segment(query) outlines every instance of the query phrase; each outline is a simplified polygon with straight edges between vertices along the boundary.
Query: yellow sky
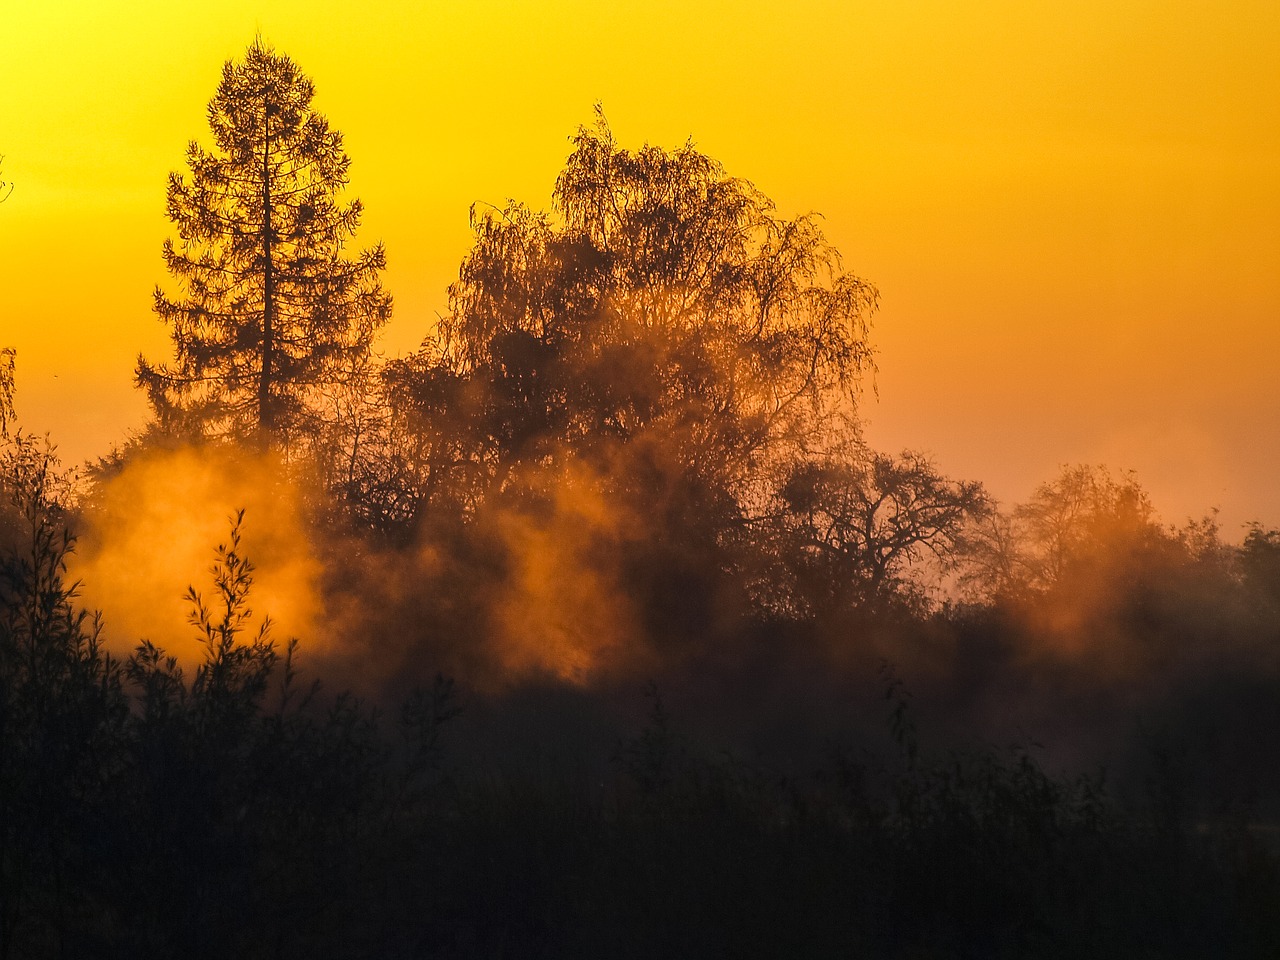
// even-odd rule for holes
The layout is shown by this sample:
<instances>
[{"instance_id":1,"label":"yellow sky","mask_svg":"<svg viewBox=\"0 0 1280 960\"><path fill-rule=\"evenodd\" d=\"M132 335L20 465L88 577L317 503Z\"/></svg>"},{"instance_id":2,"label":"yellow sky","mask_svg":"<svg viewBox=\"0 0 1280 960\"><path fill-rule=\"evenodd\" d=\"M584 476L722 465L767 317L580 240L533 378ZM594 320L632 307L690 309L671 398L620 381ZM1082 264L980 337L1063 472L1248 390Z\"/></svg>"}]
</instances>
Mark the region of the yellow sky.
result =
<instances>
[{"instance_id":1,"label":"yellow sky","mask_svg":"<svg viewBox=\"0 0 1280 960\"><path fill-rule=\"evenodd\" d=\"M735 174L752 180L789 215L817 209L850 268L879 284L884 302L873 337L880 350L879 401L865 407L873 442L928 449L949 473L984 480L999 498L1016 501L1068 461L1134 468L1170 521L1220 505L1230 536L1250 517L1280 526L1280 3L1264 2L830 2L434 2L75 2L6 0L0 19L0 176L17 184L0 211L0 344L19 348L19 413L30 428L50 431L71 460L103 452L145 415L131 378L137 352L166 356L166 333L150 312L151 288L166 280L160 257L166 175L181 168L187 141L207 138L204 114L224 61L240 55L258 29L317 82L317 105L346 136L354 193L367 207L361 242L385 241L397 313L382 345L390 354L410 350L429 328L468 244L467 211L472 201L546 203L573 131L600 99L622 144L675 146L690 137Z\"/></svg>"}]
</instances>

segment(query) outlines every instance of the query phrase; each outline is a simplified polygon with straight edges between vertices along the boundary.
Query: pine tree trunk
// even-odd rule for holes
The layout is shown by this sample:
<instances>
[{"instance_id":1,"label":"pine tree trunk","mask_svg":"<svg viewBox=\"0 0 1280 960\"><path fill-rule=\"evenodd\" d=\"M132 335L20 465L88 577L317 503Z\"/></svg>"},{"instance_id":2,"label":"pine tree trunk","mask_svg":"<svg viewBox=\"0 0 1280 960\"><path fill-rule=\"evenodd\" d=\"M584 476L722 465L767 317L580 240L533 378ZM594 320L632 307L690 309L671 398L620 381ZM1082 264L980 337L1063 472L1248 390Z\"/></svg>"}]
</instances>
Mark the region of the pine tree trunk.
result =
<instances>
[{"instance_id":1,"label":"pine tree trunk","mask_svg":"<svg viewBox=\"0 0 1280 960\"><path fill-rule=\"evenodd\" d=\"M272 247L272 201L270 185L270 125L271 105L269 101L264 107L263 184L263 210L262 219L264 263L263 300L263 325L261 363L257 396L259 445L264 451L269 447L274 435L274 413L271 403L271 393L274 358L274 331L275 313Z\"/></svg>"}]
</instances>

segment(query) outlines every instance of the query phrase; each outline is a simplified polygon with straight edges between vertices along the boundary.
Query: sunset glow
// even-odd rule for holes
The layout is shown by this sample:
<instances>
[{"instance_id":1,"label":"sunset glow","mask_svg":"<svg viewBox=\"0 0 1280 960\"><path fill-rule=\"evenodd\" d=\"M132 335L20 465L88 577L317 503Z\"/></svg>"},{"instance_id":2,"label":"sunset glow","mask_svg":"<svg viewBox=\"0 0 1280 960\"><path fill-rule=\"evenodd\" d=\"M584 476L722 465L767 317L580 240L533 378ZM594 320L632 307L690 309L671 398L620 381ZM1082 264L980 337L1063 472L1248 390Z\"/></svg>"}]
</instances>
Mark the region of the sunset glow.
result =
<instances>
[{"instance_id":1,"label":"sunset glow","mask_svg":"<svg viewBox=\"0 0 1280 960\"><path fill-rule=\"evenodd\" d=\"M386 243L395 313L381 346L391 356L413 349L431 327L469 243L468 206L513 198L544 208L574 130L601 100L620 144L676 146L689 137L735 175L753 180L789 216L818 209L848 268L878 284L883 298L872 339L879 352L879 399L863 408L876 445L928 449L950 473L982 479L1001 500L1016 500L1066 462L1103 462L1136 471L1169 521L1221 506L1225 535L1237 538L1242 522L1280 518L1277 356L1280 338L1280 8L1262 1L1219 9L1192 2L1068 3L1049 10L1018 4L635 4L383 3L361 10L325 2L220 2L191 6L154 2L21 4L6 12L0 75L6 94L0 113L0 177L16 186L0 210L0 341L18 348L18 410L27 429L50 432L70 461L100 455L143 422L146 407L131 381L138 352L162 357L168 345L149 300L163 274L164 184L191 139L208 140L204 112L223 65L260 32L316 80L319 107L345 136L352 163L352 192L367 208L357 244Z\"/></svg>"}]
</instances>

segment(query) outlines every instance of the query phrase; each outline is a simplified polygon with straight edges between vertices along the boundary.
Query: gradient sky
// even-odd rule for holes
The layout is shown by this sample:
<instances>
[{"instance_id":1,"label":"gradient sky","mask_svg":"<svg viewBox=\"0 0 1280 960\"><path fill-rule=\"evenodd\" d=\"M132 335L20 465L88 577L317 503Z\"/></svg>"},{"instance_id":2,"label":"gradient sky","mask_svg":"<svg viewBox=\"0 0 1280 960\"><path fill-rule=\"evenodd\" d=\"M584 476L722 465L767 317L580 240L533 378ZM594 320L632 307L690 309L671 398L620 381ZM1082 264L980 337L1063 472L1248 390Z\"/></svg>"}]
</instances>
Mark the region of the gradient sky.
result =
<instances>
[{"instance_id":1,"label":"gradient sky","mask_svg":"<svg viewBox=\"0 0 1280 960\"><path fill-rule=\"evenodd\" d=\"M850 269L880 286L878 399L864 405L871 441L884 448L924 448L952 475L981 479L1004 502L1021 500L1065 463L1092 462L1133 469L1170 522L1220 506L1225 535L1235 539L1249 518L1280 526L1280 3L1266 2L875 2L652 0L642 3L394 2L10 2L0 17L0 175L17 186L0 208L0 344L18 347L18 412L28 429L51 432L70 461L103 453L146 416L131 379L137 353L168 357L167 333L149 310L154 284L168 281L161 262L165 184L192 138L208 143L204 113L226 59L239 57L258 30L317 82L317 106L346 137L353 192L367 207L360 243L385 242L396 313L381 346L390 355L412 350L430 327L469 242L468 205L514 198L544 207L574 131L600 100L621 144L675 146L687 139L763 190L786 216L817 209Z\"/></svg>"}]
</instances>

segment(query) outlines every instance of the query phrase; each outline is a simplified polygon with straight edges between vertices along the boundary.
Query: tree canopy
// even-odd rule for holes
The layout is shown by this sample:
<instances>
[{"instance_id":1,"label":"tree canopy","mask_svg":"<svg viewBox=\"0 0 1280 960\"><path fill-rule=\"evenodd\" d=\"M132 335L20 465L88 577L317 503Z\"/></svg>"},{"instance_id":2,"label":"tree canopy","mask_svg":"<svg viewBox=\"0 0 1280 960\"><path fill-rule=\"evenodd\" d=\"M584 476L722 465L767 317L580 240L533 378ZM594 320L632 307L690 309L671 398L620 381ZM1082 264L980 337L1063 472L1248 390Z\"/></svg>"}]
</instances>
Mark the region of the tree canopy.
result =
<instances>
[{"instance_id":1,"label":"tree canopy","mask_svg":"<svg viewBox=\"0 0 1280 960\"><path fill-rule=\"evenodd\" d=\"M567 455L597 461L619 483L616 456L646 451L648 461L741 500L761 457L786 445L797 450L839 399L852 403L860 375L874 367L867 331L879 297L872 284L846 273L813 214L785 220L751 183L731 176L690 143L671 151L648 145L634 152L618 146L601 113L595 126L580 128L554 190L552 213L536 212L521 204L471 210L475 242L449 292L449 310L419 355L389 367L388 380L401 415L418 437L432 436L435 447L424 451L424 470L455 470L459 459L471 460L468 481L501 490L518 481L520 465L553 463ZM440 427L442 419L458 425L471 441ZM423 475L423 489L440 489Z\"/></svg>"}]
</instances>

